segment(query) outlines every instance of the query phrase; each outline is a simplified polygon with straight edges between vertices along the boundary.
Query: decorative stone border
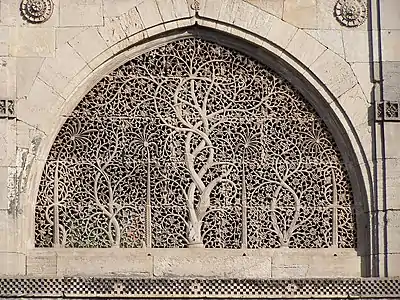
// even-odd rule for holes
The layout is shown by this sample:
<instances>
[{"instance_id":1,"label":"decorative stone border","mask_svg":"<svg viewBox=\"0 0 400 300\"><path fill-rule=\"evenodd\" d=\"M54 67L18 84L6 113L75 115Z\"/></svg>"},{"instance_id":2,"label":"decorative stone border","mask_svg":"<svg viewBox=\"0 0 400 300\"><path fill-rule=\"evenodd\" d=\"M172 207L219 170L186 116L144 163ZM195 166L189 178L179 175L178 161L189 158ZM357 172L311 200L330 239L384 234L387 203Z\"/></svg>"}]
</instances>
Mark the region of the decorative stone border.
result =
<instances>
[{"instance_id":1,"label":"decorative stone border","mask_svg":"<svg viewBox=\"0 0 400 300\"><path fill-rule=\"evenodd\" d=\"M218 298L268 298L277 297L281 299L306 298L325 298L334 299L343 298L350 299L370 298L379 299L400 297L400 278L365 278L343 279L301 279L279 280L250 280L228 279L172 279L168 278L156 279L121 278L87 278L74 277L70 278L0 278L0 297L53 297L74 298L79 297L83 298L98 297L121 298L121 297L140 298L188 297L193 298L211 297Z\"/></svg>"}]
</instances>

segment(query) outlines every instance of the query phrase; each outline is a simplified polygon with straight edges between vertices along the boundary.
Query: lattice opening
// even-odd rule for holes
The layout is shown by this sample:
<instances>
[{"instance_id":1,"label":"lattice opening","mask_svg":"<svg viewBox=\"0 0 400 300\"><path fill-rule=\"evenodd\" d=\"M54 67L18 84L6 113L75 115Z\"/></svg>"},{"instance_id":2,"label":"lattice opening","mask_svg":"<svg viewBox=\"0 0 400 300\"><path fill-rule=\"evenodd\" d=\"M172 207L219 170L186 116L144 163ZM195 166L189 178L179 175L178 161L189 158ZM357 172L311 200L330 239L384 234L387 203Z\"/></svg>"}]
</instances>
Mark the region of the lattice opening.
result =
<instances>
[{"instance_id":1,"label":"lattice opening","mask_svg":"<svg viewBox=\"0 0 400 300\"><path fill-rule=\"evenodd\" d=\"M329 247L352 248L356 246L355 220L353 197L347 172L332 136L323 121L309 103L290 83L266 66L239 52L198 38L190 38L173 42L132 59L103 78L83 99L64 124L50 151L41 180L37 201L35 241L36 247L113 247L136 248L140 247L269 248L288 247L295 248L324 248Z\"/></svg>"}]
</instances>

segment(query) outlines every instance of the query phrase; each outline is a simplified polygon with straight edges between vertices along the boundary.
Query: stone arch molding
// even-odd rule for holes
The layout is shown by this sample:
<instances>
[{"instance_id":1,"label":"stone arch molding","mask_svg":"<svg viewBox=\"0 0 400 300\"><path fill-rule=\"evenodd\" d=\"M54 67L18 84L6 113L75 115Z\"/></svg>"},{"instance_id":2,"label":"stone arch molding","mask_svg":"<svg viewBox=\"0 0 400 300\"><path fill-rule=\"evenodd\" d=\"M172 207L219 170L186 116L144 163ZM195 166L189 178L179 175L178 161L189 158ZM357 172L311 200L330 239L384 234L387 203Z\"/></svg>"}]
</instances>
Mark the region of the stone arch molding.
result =
<instances>
[{"instance_id":1,"label":"stone arch molding","mask_svg":"<svg viewBox=\"0 0 400 300\"><path fill-rule=\"evenodd\" d=\"M243 1L202 1L196 14L183 0L181 4L177 2L146 0L128 13L117 18L106 19L104 27L87 29L71 39L58 50L55 58L48 58L44 62L21 113L21 118L30 124L36 126L46 134L39 147L28 178L26 190L32 191L23 202L25 214L21 227L25 228L21 243L28 249L33 247L34 205L45 160L56 135L64 121L63 116L68 116L88 89L103 76L135 55L142 53L164 41L170 40L165 33L178 29L183 29L194 25L226 33L252 44L261 53L266 50L281 58L312 85L325 101L322 105L315 105L330 127L336 122L342 124L342 129L334 134L343 154L346 150L343 145L351 144L356 157L345 154L345 163L354 163L354 168L360 167L363 176L351 179L359 184L353 184L354 192L365 200L369 190L363 191L364 181L368 176L365 164L368 159L367 147L363 147L362 140L368 116L353 112L346 99L351 99L353 106L366 108L363 95L349 64L342 58L300 29L279 19L274 16ZM337 119L331 118L322 111L325 106L335 113ZM172 36L180 36L191 33L177 30ZM368 209L368 203L361 203L360 211ZM85 41L89 40L98 47L88 47ZM48 114L31 114L36 111ZM149 16L148 11L154 12Z\"/></svg>"}]
</instances>

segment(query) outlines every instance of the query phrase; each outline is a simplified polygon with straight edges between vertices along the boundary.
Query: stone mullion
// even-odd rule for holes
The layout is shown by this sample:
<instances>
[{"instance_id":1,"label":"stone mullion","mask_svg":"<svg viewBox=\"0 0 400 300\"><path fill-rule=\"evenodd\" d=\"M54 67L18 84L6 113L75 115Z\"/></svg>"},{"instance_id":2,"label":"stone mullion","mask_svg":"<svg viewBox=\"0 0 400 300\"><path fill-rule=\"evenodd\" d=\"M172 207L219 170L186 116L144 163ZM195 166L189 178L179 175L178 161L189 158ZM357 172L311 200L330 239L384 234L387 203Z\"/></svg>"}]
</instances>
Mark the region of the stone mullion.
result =
<instances>
[{"instance_id":1,"label":"stone mullion","mask_svg":"<svg viewBox=\"0 0 400 300\"><path fill-rule=\"evenodd\" d=\"M145 215L146 215L145 219L146 225L145 223L146 229L146 235L145 233L146 239L146 247L151 248L152 244L151 225L151 177L150 170L151 172L150 159L150 153L148 149L147 150L147 181L146 186L147 184L146 197L146 202Z\"/></svg>"},{"instance_id":2,"label":"stone mullion","mask_svg":"<svg viewBox=\"0 0 400 300\"><path fill-rule=\"evenodd\" d=\"M246 192L247 194L246 187L246 169L244 159L242 161L242 249L246 249L247 247L247 203Z\"/></svg>"},{"instance_id":3,"label":"stone mullion","mask_svg":"<svg viewBox=\"0 0 400 300\"><path fill-rule=\"evenodd\" d=\"M333 237L332 241L333 243L332 247L337 248L338 246L338 203L337 188L335 174L333 168L332 171L332 176L333 202L331 206L332 210L333 210L332 214L333 218L333 223L332 227L333 231Z\"/></svg>"},{"instance_id":4,"label":"stone mullion","mask_svg":"<svg viewBox=\"0 0 400 300\"><path fill-rule=\"evenodd\" d=\"M54 247L60 247L59 228L59 209L58 204L59 206L58 195L58 180L59 176L58 175L59 162L57 159L56 164L55 172L54 185L54 213L53 230L54 234L53 239L54 243Z\"/></svg>"}]
</instances>

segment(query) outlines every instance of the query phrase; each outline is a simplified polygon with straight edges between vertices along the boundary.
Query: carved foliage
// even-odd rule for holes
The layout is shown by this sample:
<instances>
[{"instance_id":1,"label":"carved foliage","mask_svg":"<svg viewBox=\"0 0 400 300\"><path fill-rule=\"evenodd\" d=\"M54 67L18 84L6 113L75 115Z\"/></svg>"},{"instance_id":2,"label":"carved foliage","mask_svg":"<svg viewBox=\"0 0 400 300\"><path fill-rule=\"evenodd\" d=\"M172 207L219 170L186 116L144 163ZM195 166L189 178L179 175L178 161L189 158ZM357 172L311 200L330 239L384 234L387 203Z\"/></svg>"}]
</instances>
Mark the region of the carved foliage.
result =
<instances>
[{"instance_id":1,"label":"carved foliage","mask_svg":"<svg viewBox=\"0 0 400 300\"><path fill-rule=\"evenodd\" d=\"M340 155L328 129L312 107L290 84L267 67L240 53L196 38L191 38L174 42L132 59L105 77L87 94L64 124L50 152L42 177L36 207L36 247L157 247L260 248L293 247L301 248L338 247L355 247L355 225L352 194L347 173L342 163Z\"/></svg>"}]
</instances>

